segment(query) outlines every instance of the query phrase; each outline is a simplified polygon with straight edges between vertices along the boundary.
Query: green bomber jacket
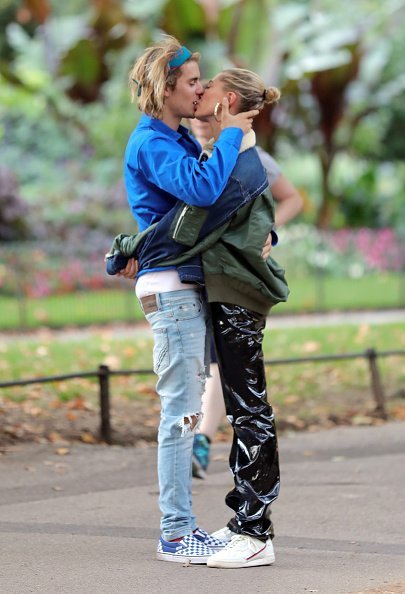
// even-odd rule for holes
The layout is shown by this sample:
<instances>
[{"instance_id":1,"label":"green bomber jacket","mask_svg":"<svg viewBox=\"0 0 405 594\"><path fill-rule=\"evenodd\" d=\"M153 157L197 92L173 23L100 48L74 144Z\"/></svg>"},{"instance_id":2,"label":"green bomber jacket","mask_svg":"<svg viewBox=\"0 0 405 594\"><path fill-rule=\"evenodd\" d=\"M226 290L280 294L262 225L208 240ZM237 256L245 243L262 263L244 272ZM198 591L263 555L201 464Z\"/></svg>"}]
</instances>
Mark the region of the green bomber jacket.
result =
<instances>
[{"instance_id":1,"label":"green bomber jacket","mask_svg":"<svg viewBox=\"0 0 405 594\"><path fill-rule=\"evenodd\" d=\"M166 258L155 264L159 266L175 266L197 254L201 254L208 302L226 302L241 306L265 315L276 304L287 300L289 291L283 268L270 256L266 261L262 258L261 253L269 232L269 228L274 220L274 204L270 192L265 192L238 210L232 219L196 243L199 231L206 215L205 210L196 208L187 209L182 221L182 228L176 225L178 231L172 234L173 240L183 243L182 230L187 234L187 244L193 246L174 259ZM133 236L119 235L114 239L110 254L120 253L128 257L134 256L137 248L147 234L156 224L141 233Z\"/></svg>"}]
</instances>

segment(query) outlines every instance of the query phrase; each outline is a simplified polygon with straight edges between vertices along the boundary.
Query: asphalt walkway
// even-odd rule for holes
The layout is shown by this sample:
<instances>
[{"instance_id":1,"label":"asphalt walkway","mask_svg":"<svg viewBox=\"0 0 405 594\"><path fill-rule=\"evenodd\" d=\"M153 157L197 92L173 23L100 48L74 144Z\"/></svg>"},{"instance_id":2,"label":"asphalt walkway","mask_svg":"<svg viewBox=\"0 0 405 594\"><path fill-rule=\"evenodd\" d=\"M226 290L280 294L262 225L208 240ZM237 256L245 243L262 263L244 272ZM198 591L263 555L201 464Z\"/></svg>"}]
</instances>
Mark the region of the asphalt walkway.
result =
<instances>
[{"instance_id":1,"label":"asphalt walkway","mask_svg":"<svg viewBox=\"0 0 405 594\"><path fill-rule=\"evenodd\" d=\"M158 535L159 511L157 505L156 450L153 446L141 449L75 444L70 446L25 444L0 457L0 594L72 594L195 593L226 594L243 593L300 594L405 593L405 423L398 422L369 427L343 427L311 433L284 434L280 439L282 486L280 498L274 505L276 565L270 567L230 570L222 570L155 561L154 556ZM211 471L206 481L194 481L195 510L204 528L213 530L223 526L229 515L222 499L231 482L226 460L229 444L215 444Z\"/></svg>"}]
</instances>

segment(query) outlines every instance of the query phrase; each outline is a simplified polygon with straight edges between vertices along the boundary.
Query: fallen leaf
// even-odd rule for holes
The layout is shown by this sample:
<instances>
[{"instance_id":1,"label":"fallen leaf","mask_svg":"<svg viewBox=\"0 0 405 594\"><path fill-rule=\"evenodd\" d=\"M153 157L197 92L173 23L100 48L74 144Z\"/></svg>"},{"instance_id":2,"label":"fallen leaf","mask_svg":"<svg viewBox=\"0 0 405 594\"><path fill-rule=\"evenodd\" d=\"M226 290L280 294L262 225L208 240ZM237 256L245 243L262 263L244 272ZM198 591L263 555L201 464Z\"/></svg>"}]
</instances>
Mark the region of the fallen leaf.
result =
<instances>
[{"instance_id":1,"label":"fallen leaf","mask_svg":"<svg viewBox=\"0 0 405 594\"><path fill-rule=\"evenodd\" d=\"M294 394L290 394L285 397L284 402L287 404L293 404L299 402L300 399L299 396L298 396Z\"/></svg>"},{"instance_id":2,"label":"fallen leaf","mask_svg":"<svg viewBox=\"0 0 405 594\"><path fill-rule=\"evenodd\" d=\"M67 408L71 410L87 410L87 405L85 401L82 397L78 397L69 401L67 404Z\"/></svg>"},{"instance_id":3,"label":"fallen leaf","mask_svg":"<svg viewBox=\"0 0 405 594\"><path fill-rule=\"evenodd\" d=\"M405 420L405 406L401 405L403 406L397 406L392 408L390 412L396 419L401 420Z\"/></svg>"},{"instance_id":4,"label":"fallen leaf","mask_svg":"<svg viewBox=\"0 0 405 594\"><path fill-rule=\"evenodd\" d=\"M55 450L55 454L60 455L58 456L63 456L69 454L70 452L69 448L66 448L62 447Z\"/></svg>"},{"instance_id":5,"label":"fallen leaf","mask_svg":"<svg viewBox=\"0 0 405 594\"><path fill-rule=\"evenodd\" d=\"M148 384L138 384L136 388L137 392L141 394L152 394L152 395L156 394L156 391L154 387Z\"/></svg>"},{"instance_id":6,"label":"fallen leaf","mask_svg":"<svg viewBox=\"0 0 405 594\"><path fill-rule=\"evenodd\" d=\"M373 420L371 417L360 415L355 415L357 416L353 416L351 421L353 425L358 426L367 426L371 424Z\"/></svg>"},{"instance_id":7,"label":"fallen leaf","mask_svg":"<svg viewBox=\"0 0 405 594\"><path fill-rule=\"evenodd\" d=\"M358 344L362 344L369 333L371 327L367 324L363 324L359 326L359 329L357 334L354 340Z\"/></svg>"},{"instance_id":8,"label":"fallen leaf","mask_svg":"<svg viewBox=\"0 0 405 594\"><path fill-rule=\"evenodd\" d=\"M57 463L55 464L53 469L55 473L59 475L63 475L65 474L67 469L68 469L68 465L63 463Z\"/></svg>"},{"instance_id":9,"label":"fallen leaf","mask_svg":"<svg viewBox=\"0 0 405 594\"><path fill-rule=\"evenodd\" d=\"M103 364L109 366L107 367L115 368L119 369L121 366L121 360L118 356L114 355L109 355L104 358L103 363Z\"/></svg>"},{"instance_id":10,"label":"fallen leaf","mask_svg":"<svg viewBox=\"0 0 405 594\"><path fill-rule=\"evenodd\" d=\"M132 357L134 355L135 351L136 350L132 347L128 346L123 349L123 354L127 357Z\"/></svg>"},{"instance_id":11,"label":"fallen leaf","mask_svg":"<svg viewBox=\"0 0 405 594\"><path fill-rule=\"evenodd\" d=\"M149 427L157 427L158 423L158 419L146 419L143 423L144 426Z\"/></svg>"},{"instance_id":12,"label":"fallen leaf","mask_svg":"<svg viewBox=\"0 0 405 594\"><path fill-rule=\"evenodd\" d=\"M92 444L97 443L97 440L92 433L88 432L82 432L80 438L84 443Z\"/></svg>"},{"instance_id":13,"label":"fallen leaf","mask_svg":"<svg viewBox=\"0 0 405 594\"><path fill-rule=\"evenodd\" d=\"M303 344L303 351L307 353L309 353L319 351L320 347L320 343L315 341L309 341Z\"/></svg>"},{"instance_id":14,"label":"fallen leaf","mask_svg":"<svg viewBox=\"0 0 405 594\"><path fill-rule=\"evenodd\" d=\"M44 346L39 346L36 350L36 354L41 357L45 357L48 356L49 352L48 348Z\"/></svg>"},{"instance_id":15,"label":"fallen leaf","mask_svg":"<svg viewBox=\"0 0 405 594\"><path fill-rule=\"evenodd\" d=\"M48 407L52 409L58 409L62 407L62 402L58 399L56 398L49 402Z\"/></svg>"},{"instance_id":16,"label":"fallen leaf","mask_svg":"<svg viewBox=\"0 0 405 594\"><path fill-rule=\"evenodd\" d=\"M58 432L54 431L51 431L47 436L48 441L49 441L52 443L60 442L64 441L62 436Z\"/></svg>"}]
</instances>

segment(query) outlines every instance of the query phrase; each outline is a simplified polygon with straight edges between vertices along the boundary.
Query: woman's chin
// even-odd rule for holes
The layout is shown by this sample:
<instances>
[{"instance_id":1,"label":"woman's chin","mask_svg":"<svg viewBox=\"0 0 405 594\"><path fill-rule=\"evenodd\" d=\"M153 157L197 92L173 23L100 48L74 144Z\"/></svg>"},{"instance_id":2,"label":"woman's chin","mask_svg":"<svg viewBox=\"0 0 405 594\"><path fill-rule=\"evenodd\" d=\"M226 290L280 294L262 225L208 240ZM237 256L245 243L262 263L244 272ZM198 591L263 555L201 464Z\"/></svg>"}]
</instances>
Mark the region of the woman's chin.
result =
<instances>
[{"instance_id":1,"label":"woman's chin","mask_svg":"<svg viewBox=\"0 0 405 594\"><path fill-rule=\"evenodd\" d=\"M197 108L194 114L194 117L199 120L204 122L208 120L210 116L205 113Z\"/></svg>"}]
</instances>

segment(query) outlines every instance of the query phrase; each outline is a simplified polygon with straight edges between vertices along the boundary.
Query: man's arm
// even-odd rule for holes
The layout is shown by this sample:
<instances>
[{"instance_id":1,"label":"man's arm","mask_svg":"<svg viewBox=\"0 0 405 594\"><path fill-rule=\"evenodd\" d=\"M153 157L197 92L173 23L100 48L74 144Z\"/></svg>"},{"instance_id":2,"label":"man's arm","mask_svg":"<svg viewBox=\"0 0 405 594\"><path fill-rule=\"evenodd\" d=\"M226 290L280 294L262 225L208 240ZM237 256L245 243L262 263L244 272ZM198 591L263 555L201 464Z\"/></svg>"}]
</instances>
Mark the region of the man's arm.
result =
<instances>
[{"instance_id":1,"label":"man's arm","mask_svg":"<svg viewBox=\"0 0 405 594\"><path fill-rule=\"evenodd\" d=\"M137 168L141 169L150 183L171 194L186 204L202 207L208 207L214 204L223 191L236 162L239 152L240 143L243 135L240 129L233 129L229 128L222 133L210 160L202 163L194 157L190 157L181 146L166 138L151 138L146 140L139 150Z\"/></svg>"},{"instance_id":2,"label":"man's arm","mask_svg":"<svg viewBox=\"0 0 405 594\"><path fill-rule=\"evenodd\" d=\"M253 118L260 112L253 110L234 115L230 115L228 101L225 96L222 103L221 120L221 133L217 141L212 155L209 161L201 162L187 154L182 147L168 138L148 138L141 147L138 154L138 163L132 164L142 169L149 182L179 199L187 204L203 207L208 207L215 203L223 191L237 160L242 139L252 126ZM129 155L129 165L131 165L131 155Z\"/></svg>"}]
</instances>

